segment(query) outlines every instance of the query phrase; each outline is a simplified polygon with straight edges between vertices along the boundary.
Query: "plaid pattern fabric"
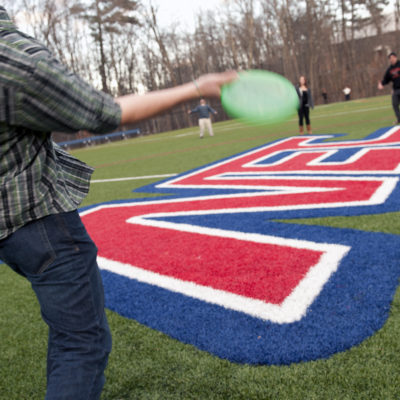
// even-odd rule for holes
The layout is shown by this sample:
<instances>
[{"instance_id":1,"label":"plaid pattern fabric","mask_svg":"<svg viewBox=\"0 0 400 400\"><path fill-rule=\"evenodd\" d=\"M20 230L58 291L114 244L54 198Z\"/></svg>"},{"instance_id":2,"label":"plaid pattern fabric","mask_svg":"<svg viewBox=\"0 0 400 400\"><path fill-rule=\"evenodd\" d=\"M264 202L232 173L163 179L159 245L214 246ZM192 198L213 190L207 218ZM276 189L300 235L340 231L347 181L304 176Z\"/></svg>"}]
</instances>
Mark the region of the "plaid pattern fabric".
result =
<instances>
[{"instance_id":1,"label":"plaid pattern fabric","mask_svg":"<svg viewBox=\"0 0 400 400\"><path fill-rule=\"evenodd\" d=\"M94 89L59 63L41 43L17 30L10 20L3 7L0 6L0 239L4 238L28 222L48 215L76 209L88 192L90 179L93 169L65 152L51 140L51 131L58 131L72 133L82 129L97 133L110 132L118 127L121 117L121 110L111 96Z\"/></svg>"}]
</instances>

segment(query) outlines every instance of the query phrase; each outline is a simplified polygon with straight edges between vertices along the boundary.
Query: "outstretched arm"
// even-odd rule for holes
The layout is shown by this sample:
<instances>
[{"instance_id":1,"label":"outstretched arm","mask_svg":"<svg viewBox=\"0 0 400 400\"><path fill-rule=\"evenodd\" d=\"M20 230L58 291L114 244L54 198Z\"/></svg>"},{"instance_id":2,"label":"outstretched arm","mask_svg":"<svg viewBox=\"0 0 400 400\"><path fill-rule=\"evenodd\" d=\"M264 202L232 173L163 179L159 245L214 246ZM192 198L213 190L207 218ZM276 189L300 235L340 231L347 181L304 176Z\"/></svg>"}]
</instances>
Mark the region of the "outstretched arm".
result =
<instances>
[{"instance_id":1,"label":"outstretched arm","mask_svg":"<svg viewBox=\"0 0 400 400\"><path fill-rule=\"evenodd\" d=\"M228 72L204 75L196 80L197 86L192 82L188 83L172 88L151 92L144 95L128 95L117 98L116 101L120 106L122 111L121 120L121 124L133 123L156 115L171 108L180 103L200 97L199 95L206 97L220 97L221 90L221 86L230 82L237 78L237 73L234 71L226 71Z\"/></svg>"},{"instance_id":2,"label":"outstretched arm","mask_svg":"<svg viewBox=\"0 0 400 400\"><path fill-rule=\"evenodd\" d=\"M383 86L387 84L391 81L390 68L386 71L386 72L382 80L378 82L378 89L381 90L385 87Z\"/></svg>"}]
</instances>

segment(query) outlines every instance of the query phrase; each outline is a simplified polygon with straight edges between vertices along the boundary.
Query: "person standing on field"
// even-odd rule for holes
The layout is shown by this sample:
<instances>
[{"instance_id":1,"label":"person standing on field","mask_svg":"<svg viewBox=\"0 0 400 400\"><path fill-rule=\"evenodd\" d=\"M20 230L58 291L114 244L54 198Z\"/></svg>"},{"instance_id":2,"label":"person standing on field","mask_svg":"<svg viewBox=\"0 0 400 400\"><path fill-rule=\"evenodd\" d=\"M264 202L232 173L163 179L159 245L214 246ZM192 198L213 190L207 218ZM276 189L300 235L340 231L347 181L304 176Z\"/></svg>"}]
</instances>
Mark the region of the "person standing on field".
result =
<instances>
[{"instance_id":1,"label":"person standing on field","mask_svg":"<svg viewBox=\"0 0 400 400\"><path fill-rule=\"evenodd\" d=\"M116 98L95 89L76 75L70 72L38 41L19 31L11 21L4 8L0 7L0 259L15 271L29 280L39 302L42 318L48 326L47 385L46 400L99 400L105 380L104 373L111 348L111 336L104 308L104 294L102 280L97 262L97 248L89 236L76 209L88 193L92 168L64 151L51 140L51 131L72 133L83 129L100 135L115 130L121 125L135 123L167 110L183 102L198 98L200 89L203 96L219 98L221 86L235 80L238 75L233 71L202 76L195 81L172 88L153 92L140 96L132 94Z\"/></svg>"},{"instance_id":2,"label":"person standing on field","mask_svg":"<svg viewBox=\"0 0 400 400\"><path fill-rule=\"evenodd\" d=\"M299 97L299 102L300 102L298 111L299 121L299 133L302 134L304 133L304 118L305 120L308 134L312 134L310 118L310 108L314 109L314 104L310 88L309 89L307 80L304 76L300 76L298 85L296 86L296 90Z\"/></svg>"},{"instance_id":3,"label":"person standing on field","mask_svg":"<svg viewBox=\"0 0 400 400\"><path fill-rule=\"evenodd\" d=\"M345 101L349 101L350 100L351 92L351 88L348 86L346 86L343 90L344 95L345 97Z\"/></svg>"},{"instance_id":4,"label":"person standing on field","mask_svg":"<svg viewBox=\"0 0 400 400\"><path fill-rule=\"evenodd\" d=\"M381 90L383 89L385 85L391 82L393 83L392 100L392 106L396 116L396 120L393 124L400 124L400 113L399 109L400 101L400 62L397 57L396 53L392 52L388 56L390 63L390 65L387 70L382 80L378 82L378 89Z\"/></svg>"},{"instance_id":5,"label":"person standing on field","mask_svg":"<svg viewBox=\"0 0 400 400\"><path fill-rule=\"evenodd\" d=\"M210 113L216 115L218 111L216 111L207 104L206 103L205 99L202 98L199 105L193 109L188 111L188 114L196 113L198 114L198 118L200 131L200 138L203 138L205 129L206 127L211 137L214 136L210 115Z\"/></svg>"},{"instance_id":6,"label":"person standing on field","mask_svg":"<svg viewBox=\"0 0 400 400\"><path fill-rule=\"evenodd\" d=\"M321 94L325 105L326 104L328 103L328 96L327 92L325 88L324 89L323 87L322 92Z\"/></svg>"}]
</instances>

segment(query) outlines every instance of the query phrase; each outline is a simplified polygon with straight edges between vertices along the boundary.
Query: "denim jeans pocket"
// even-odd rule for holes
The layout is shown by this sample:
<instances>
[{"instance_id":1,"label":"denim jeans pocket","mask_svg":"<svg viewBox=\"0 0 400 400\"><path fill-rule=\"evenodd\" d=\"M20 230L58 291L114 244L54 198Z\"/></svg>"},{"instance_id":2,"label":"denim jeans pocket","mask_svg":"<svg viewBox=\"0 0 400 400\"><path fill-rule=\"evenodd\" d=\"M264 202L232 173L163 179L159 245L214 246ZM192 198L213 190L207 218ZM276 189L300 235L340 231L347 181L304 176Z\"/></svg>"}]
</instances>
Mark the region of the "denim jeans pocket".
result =
<instances>
[{"instance_id":1,"label":"denim jeans pocket","mask_svg":"<svg viewBox=\"0 0 400 400\"><path fill-rule=\"evenodd\" d=\"M79 229L79 224L80 220L75 221L76 216L76 212L68 212L66 213L56 214L51 216L52 222L55 225L51 228L56 230L55 234L60 237L61 242L64 242L66 246L70 247L75 252L80 252L79 241L79 235L74 231Z\"/></svg>"},{"instance_id":2,"label":"denim jeans pocket","mask_svg":"<svg viewBox=\"0 0 400 400\"><path fill-rule=\"evenodd\" d=\"M52 246L50 239L47 232L44 220L42 219L31 222L19 229L7 238L0 242L0 258L4 260L7 264L17 272L25 276L39 274L46 270L56 259L56 253Z\"/></svg>"}]
</instances>

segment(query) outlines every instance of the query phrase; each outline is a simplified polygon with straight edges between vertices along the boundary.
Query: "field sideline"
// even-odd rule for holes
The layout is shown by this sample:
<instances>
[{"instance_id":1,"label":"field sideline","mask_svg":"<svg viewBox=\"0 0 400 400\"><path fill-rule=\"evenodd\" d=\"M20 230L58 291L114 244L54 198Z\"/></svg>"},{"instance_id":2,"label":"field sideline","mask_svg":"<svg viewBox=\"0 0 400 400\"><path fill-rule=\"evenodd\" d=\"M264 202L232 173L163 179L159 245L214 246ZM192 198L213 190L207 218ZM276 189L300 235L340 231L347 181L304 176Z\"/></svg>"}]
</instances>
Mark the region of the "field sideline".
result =
<instances>
[{"instance_id":1,"label":"field sideline","mask_svg":"<svg viewBox=\"0 0 400 400\"><path fill-rule=\"evenodd\" d=\"M391 400L400 399L400 292L398 288L393 302L389 319L381 330L358 346L327 359L281 367L275 366L252 366L233 364L181 343L131 320L126 319L108 310L108 315L113 337L113 349L106 374L107 380L102 399L126 400L135 399L180 399L207 400L211 399L276 400L346 399ZM96 168L90 192L82 206L108 201L151 196L145 193L132 193L134 189L218 160L281 138L297 135L297 119L294 117L287 123L265 127L248 127L232 121L214 124L215 137L199 139L196 127L81 149L71 153ZM2 305L0 316L1 351L0 356L0 400L43 399L45 392L47 329L40 317L40 312L29 283L2 265L0 269L0 301ZM380 128L392 125L395 118L389 96L318 106L311 114L313 134L347 133L346 139L361 139ZM295 223L314 224L388 233L400 235L400 212L354 217L337 217L301 220Z\"/></svg>"}]
</instances>

